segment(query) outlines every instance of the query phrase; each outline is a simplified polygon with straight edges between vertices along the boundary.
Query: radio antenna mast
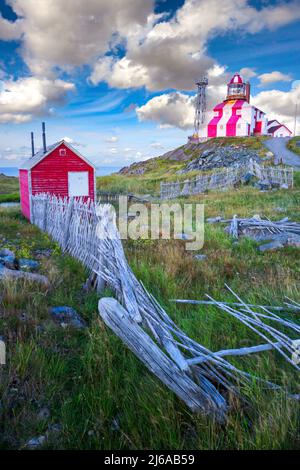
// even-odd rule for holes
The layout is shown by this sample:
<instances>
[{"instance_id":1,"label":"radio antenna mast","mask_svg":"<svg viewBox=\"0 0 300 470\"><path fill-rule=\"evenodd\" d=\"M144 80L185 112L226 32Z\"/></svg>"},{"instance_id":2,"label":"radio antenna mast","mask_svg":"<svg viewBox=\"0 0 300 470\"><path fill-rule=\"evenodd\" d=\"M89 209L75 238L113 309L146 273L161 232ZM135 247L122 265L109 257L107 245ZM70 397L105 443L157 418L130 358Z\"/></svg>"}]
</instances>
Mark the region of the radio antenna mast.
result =
<instances>
[{"instance_id":1,"label":"radio antenna mast","mask_svg":"<svg viewBox=\"0 0 300 470\"><path fill-rule=\"evenodd\" d=\"M192 142L197 143L199 142L199 132L201 124L203 124L205 119L206 105L206 88L208 84L208 78L204 76L200 80L196 82L197 88L197 93L195 107L194 130L194 134L188 139Z\"/></svg>"}]
</instances>

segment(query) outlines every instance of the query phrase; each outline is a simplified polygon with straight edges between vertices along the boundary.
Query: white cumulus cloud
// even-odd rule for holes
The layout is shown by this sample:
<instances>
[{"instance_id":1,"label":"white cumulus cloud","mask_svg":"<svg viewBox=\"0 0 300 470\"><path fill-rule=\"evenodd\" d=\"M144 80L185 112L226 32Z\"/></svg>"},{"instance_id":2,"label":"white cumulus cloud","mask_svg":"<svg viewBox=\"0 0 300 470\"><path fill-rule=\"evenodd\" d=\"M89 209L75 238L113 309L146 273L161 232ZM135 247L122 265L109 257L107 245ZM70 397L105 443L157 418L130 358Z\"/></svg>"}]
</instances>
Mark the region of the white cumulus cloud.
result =
<instances>
[{"instance_id":1,"label":"white cumulus cloud","mask_svg":"<svg viewBox=\"0 0 300 470\"><path fill-rule=\"evenodd\" d=\"M1 16L1 13L0 16L0 40L8 41L20 39L22 34L22 21L18 20L14 22L9 21Z\"/></svg>"},{"instance_id":2,"label":"white cumulus cloud","mask_svg":"<svg viewBox=\"0 0 300 470\"><path fill-rule=\"evenodd\" d=\"M29 121L35 116L50 113L50 105L63 103L68 93L75 90L74 85L59 79L53 80L45 79L34 77L22 78L15 81L11 80L3 82L3 86L0 92L0 122L12 122L19 123Z\"/></svg>"},{"instance_id":3,"label":"white cumulus cloud","mask_svg":"<svg viewBox=\"0 0 300 470\"><path fill-rule=\"evenodd\" d=\"M273 71L271 72L262 74L258 76L261 86L266 86L272 83L274 83L282 81L288 82L292 81L292 78L289 74L285 74L279 71Z\"/></svg>"},{"instance_id":4,"label":"white cumulus cloud","mask_svg":"<svg viewBox=\"0 0 300 470\"><path fill-rule=\"evenodd\" d=\"M126 36L128 31L135 28L144 23L153 10L154 0L84 0L46 0L8 0L9 4L20 18L17 30L22 30L22 56L33 73L41 75L50 75L52 67L59 67L65 70L74 67L92 63L99 55L103 54ZM13 27L10 23L9 27L12 31Z\"/></svg>"},{"instance_id":5,"label":"white cumulus cloud","mask_svg":"<svg viewBox=\"0 0 300 470\"><path fill-rule=\"evenodd\" d=\"M157 22L153 14L145 26L128 31L126 37L126 55L121 58L111 56L98 59L91 75L91 81L95 84L105 80L113 87L126 88L143 86L152 91L158 91L172 88L184 90L192 90L195 79L204 74L208 73L216 64L215 60L207 55L207 43L212 38L230 31L245 31L253 34L266 28L272 29L289 23L300 17L300 5L299 0L292 1L287 4L278 4L257 9L246 0L186 0L183 6L179 9L171 20L162 20ZM254 70L246 68L247 79L253 76ZM217 83L212 74L211 79L213 84Z\"/></svg>"},{"instance_id":6,"label":"white cumulus cloud","mask_svg":"<svg viewBox=\"0 0 300 470\"><path fill-rule=\"evenodd\" d=\"M137 114L139 119L142 121L150 120L156 122L162 126L172 126L187 129L191 127L194 119L194 98L185 94L177 92L172 92L174 93L165 94L155 97L150 100L144 105L136 109Z\"/></svg>"},{"instance_id":7,"label":"white cumulus cloud","mask_svg":"<svg viewBox=\"0 0 300 470\"><path fill-rule=\"evenodd\" d=\"M288 91L273 90L263 91L252 98L252 103L259 108L266 112L269 120L273 119L277 119L289 127L292 132L294 127L294 123L295 109L296 103L300 103L300 80L298 84L295 81L295 85ZM298 122L298 133L300 130L300 122Z\"/></svg>"}]
</instances>

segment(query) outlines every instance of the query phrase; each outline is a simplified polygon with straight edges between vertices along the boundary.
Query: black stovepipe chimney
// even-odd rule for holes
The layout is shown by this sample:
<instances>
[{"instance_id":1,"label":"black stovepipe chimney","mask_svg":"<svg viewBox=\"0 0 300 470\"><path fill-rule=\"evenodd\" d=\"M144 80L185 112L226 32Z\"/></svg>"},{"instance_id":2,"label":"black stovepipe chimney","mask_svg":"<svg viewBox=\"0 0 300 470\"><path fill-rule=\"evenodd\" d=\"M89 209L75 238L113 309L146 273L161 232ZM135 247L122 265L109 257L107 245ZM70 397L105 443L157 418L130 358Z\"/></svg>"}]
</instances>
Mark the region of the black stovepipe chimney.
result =
<instances>
[{"instance_id":1,"label":"black stovepipe chimney","mask_svg":"<svg viewBox=\"0 0 300 470\"><path fill-rule=\"evenodd\" d=\"M31 143L32 157L33 157L35 153L34 144L34 134L35 133L31 132Z\"/></svg>"},{"instance_id":2,"label":"black stovepipe chimney","mask_svg":"<svg viewBox=\"0 0 300 470\"><path fill-rule=\"evenodd\" d=\"M43 146L43 150L45 154L47 150L46 143L46 137L45 126L45 122L42 122L42 130Z\"/></svg>"}]
</instances>

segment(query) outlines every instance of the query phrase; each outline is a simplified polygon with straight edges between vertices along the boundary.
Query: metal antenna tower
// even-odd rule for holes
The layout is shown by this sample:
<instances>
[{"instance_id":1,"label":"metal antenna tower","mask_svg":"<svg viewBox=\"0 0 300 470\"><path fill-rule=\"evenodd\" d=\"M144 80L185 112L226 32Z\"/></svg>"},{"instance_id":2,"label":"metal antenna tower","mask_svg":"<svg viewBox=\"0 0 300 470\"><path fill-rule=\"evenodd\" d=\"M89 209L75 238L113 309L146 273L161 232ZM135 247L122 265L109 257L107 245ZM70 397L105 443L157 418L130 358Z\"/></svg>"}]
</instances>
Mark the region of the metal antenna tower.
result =
<instances>
[{"instance_id":1,"label":"metal antenna tower","mask_svg":"<svg viewBox=\"0 0 300 470\"><path fill-rule=\"evenodd\" d=\"M205 114L206 110L206 88L208 84L208 79L204 76L198 81L196 83L198 89L197 92L196 104L195 108L194 131L194 135L195 137L199 137L199 133L200 125L204 123Z\"/></svg>"}]
</instances>

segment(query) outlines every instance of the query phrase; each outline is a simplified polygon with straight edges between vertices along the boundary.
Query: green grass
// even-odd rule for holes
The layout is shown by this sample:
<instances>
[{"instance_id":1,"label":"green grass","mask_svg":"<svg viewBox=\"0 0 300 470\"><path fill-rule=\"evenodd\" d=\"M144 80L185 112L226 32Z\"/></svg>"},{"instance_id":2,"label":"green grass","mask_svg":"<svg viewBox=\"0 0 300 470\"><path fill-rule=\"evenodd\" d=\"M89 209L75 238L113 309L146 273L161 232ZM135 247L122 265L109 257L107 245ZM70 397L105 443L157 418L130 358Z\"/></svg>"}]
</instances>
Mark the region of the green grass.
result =
<instances>
[{"instance_id":1,"label":"green grass","mask_svg":"<svg viewBox=\"0 0 300 470\"><path fill-rule=\"evenodd\" d=\"M51 449L297 449L300 443L298 406L281 394L263 390L255 383L248 391L249 403L234 402L226 424L221 426L193 413L145 368L142 364L102 322L97 311L98 298L95 293L84 294L80 289L88 274L80 263L61 253L59 248L44 234L23 219L17 209L0 209L0 245L13 249L21 256L35 256L35 249L53 248L51 259L43 259L40 271L50 277L52 287L49 293L29 284L7 282L0 284L0 331L7 341L7 366L2 366L0 380L0 449L19 449L29 439L46 433L51 424L61 424L61 432L50 432L45 447ZM206 293L223 300L233 299L223 285L227 282L237 293L250 302L281 304L286 296L300 302L299 281L299 249L291 248L263 253L257 252L257 244L246 239L235 245L219 225L206 225L203 251L208 258L201 262L194 260L193 253L185 252L185 243L181 241L159 241L139 240L125 242L125 250L132 269L180 327L193 338L213 350L256 344L260 342L244 326L212 307L206 308L188 305L176 305L169 300L175 298L203 299ZM256 213L276 219L287 216L300 222L300 179L297 173L295 189L262 193L252 188L243 187L235 191L210 193L190 200L205 203L205 216L225 215L251 216ZM287 385L294 392L299 393L299 382L293 369L274 351L245 358L236 358L232 362L243 369ZM63 329L55 325L49 317L48 308L55 305L71 305L87 320L88 328L83 331ZM38 416L39 410L46 406L50 409L50 418L42 421ZM277 207L283 208L284 213L277 213ZM103 296L111 296L112 292L105 292ZM119 425L113 426L116 419Z\"/></svg>"},{"instance_id":2,"label":"green grass","mask_svg":"<svg viewBox=\"0 0 300 470\"><path fill-rule=\"evenodd\" d=\"M0 194L0 203L13 202L18 202L20 201L20 197L19 193L14 193L10 194Z\"/></svg>"},{"instance_id":3,"label":"green grass","mask_svg":"<svg viewBox=\"0 0 300 470\"><path fill-rule=\"evenodd\" d=\"M17 193L19 190L19 182L18 178L14 177L7 176L2 174L0 174L0 195L3 195Z\"/></svg>"},{"instance_id":4,"label":"green grass","mask_svg":"<svg viewBox=\"0 0 300 470\"><path fill-rule=\"evenodd\" d=\"M292 151L300 155L300 136L296 136L296 137L290 139L287 145L288 148Z\"/></svg>"}]
</instances>

